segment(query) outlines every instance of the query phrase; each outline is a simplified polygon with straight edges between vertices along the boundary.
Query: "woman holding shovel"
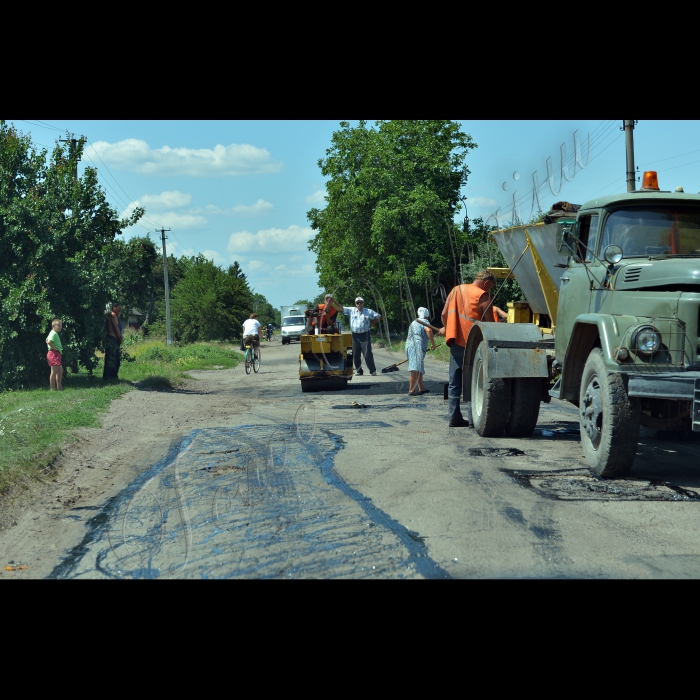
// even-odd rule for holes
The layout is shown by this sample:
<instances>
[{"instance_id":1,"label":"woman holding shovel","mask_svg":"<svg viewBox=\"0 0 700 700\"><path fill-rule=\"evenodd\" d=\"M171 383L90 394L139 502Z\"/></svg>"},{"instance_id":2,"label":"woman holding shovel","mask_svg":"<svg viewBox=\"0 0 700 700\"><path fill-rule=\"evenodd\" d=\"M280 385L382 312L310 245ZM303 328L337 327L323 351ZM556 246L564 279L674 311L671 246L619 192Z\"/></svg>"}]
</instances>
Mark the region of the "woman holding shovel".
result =
<instances>
[{"instance_id":1,"label":"woman holding shovel","mask_svg":"<svg viewBox=\"0 0 700 700\"><path fill-rule=\"evenodd\" d=\"M432 329L422 325L417 319L409 326L405 349L408 360L408 368L410 372L409 391L409 396L416 396L430 392L423 386L424 360L429 344L431 351L435 349L434 335ZM418 310L418 319L428 323L430 316L429 310L421 306Z\"/></svg>"}]
</instances>

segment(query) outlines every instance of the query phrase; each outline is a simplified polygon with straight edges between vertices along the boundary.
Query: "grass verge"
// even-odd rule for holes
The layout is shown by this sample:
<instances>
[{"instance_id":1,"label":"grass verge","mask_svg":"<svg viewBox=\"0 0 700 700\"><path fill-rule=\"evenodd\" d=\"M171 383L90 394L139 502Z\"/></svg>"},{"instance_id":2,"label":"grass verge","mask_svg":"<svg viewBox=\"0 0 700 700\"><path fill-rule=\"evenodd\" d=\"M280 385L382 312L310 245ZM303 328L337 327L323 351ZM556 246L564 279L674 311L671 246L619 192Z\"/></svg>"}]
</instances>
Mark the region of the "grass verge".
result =
<instances>
[{"instance_id":1,"label":"grass verge","mask_svg":"<svg viewBox=\"0 0 700 700\"><path fill-rule=\"evenodd\" d=\"M243 357L228 344L212 343L181 346L174 345L168 346L162 341L146 341L127 347L120 370L120 381L104 384L100 378L102 367L98 366L92 378L85 372L64 375L62 392L49 391L48 387L24 391L0 393L0 496L13 485L28 479L41 480L73 431L79 428L100 426L102 414L108 409L111 401L135 387L166 390L183 383L187 370L234 368Z\"/></svg>"},{"instance_id":2,"label":"grass verge","mask_svg":"<svg viewBox=\"0 0 700 700\"><path fill-rule=\"evenodd\" d=\"M431 357L436 360L440 361L449 362L450 358L450 352L449 348L445 343L443 337L435 340L437 346L435 351L430 351L426 353L426 357ZM390 345L386 349L390 351L405 354L405 341L395 342Z\"/></svg>"}]
</instances>

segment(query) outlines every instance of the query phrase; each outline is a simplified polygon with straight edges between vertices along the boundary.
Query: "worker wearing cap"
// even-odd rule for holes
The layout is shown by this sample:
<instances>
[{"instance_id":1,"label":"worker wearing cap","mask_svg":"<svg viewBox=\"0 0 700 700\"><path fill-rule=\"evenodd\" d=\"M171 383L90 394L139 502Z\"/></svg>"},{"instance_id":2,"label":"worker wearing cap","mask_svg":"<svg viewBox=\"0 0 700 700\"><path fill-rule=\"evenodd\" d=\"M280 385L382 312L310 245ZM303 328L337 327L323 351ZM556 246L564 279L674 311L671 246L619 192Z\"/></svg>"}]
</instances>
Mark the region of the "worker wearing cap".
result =
<instances>
[{"instance_id":1,"label":"worker wearing cap","mask_svg":"<svg viewBox=\"0 0 700 700\"><path fill-rule=\"evenodd\" d=\"M469 422L463 418L460 408L460 398L462 394L462 369L467 338L473 322L497 322L499 315L492 303L489 292L495 285L495 276L488 270L481 270L476 275L473 283L454 286L447 299L441 315L443 326L439 334L446 338L446 343L450 348L449 382L448 393L448 409L449 427L460 427L469 426Z\"/></svg>"},{"instance_id":2,"label":"worker wearing cap","mask_svg":"<svg viewBox=\"0 0 700 700\"><path fill-rule=\"evenodd\" d=\"M330 297L326 302L337 310L350 315L350 329L352 333L353 347L353 364L357 375L363 375L362 364L362 356L364 356L367 366L372 376L376 376L377 374L371 346L370 328L380 321L381 317L376 311L364 307L364 301L362 297L357 297L355 301L355 307L344 307L337 303Z\"/></svg>"}]
</instances>

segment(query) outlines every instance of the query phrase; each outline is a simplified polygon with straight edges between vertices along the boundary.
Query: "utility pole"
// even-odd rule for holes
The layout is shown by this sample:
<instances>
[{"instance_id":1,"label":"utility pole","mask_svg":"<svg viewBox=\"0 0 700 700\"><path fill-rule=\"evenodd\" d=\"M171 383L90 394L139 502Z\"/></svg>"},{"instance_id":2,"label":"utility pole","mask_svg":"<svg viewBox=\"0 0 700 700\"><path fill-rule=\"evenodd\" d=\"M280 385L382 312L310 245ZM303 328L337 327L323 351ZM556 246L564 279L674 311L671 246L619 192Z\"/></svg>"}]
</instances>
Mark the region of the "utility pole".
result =
<instances>
[{"instance_id":1,"label":"utility pole","mask_svg":"<svg viewBox=\"0 0 700 700\"><path fill-rule=\"evenodd\" d=\"M172 344L171 329L170 305L169 294L169 290L168 271L166 249L166 242L165 230L170 231L171 230L162 228L161 230L163 255L164 271L165 298L166 308L166 329L167 345Z\"/></svg>"},{"instance_id":2,"label":"utility pole","mask_svg":"<svg viewBox=\"0 0 700 700\"><path fill-rule=\"evenodd\" d=\"M623 120L623 125L622 130L625 130L626 148L626 158L627 168L626 173L627 191L631 192L635 191L636 187L635 177L634 150L633 131L638 120Z\"/></svg>"}]
</instances>

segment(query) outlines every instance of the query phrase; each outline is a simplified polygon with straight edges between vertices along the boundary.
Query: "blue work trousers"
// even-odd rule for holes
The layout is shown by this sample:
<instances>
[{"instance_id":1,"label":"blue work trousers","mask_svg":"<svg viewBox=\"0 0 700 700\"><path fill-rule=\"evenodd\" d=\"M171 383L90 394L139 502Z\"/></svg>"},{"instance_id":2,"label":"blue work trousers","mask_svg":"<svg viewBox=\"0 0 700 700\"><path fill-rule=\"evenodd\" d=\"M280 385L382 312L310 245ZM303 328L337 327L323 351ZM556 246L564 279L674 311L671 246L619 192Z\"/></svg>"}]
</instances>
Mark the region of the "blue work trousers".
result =
<instances>
[{"instance_id":1,"label":"blue work trousers","mask_svg":"<svg viewBox=\"0 0 700 700\"><path fill-rule=\"evenodd\" d=\"M449 382L448 393L448 397L453 398L461 398L463 385L463 369L462 371L464 357L465 347L457 345L454 341L450 346Z\"/></svg>"}]
</instances>

